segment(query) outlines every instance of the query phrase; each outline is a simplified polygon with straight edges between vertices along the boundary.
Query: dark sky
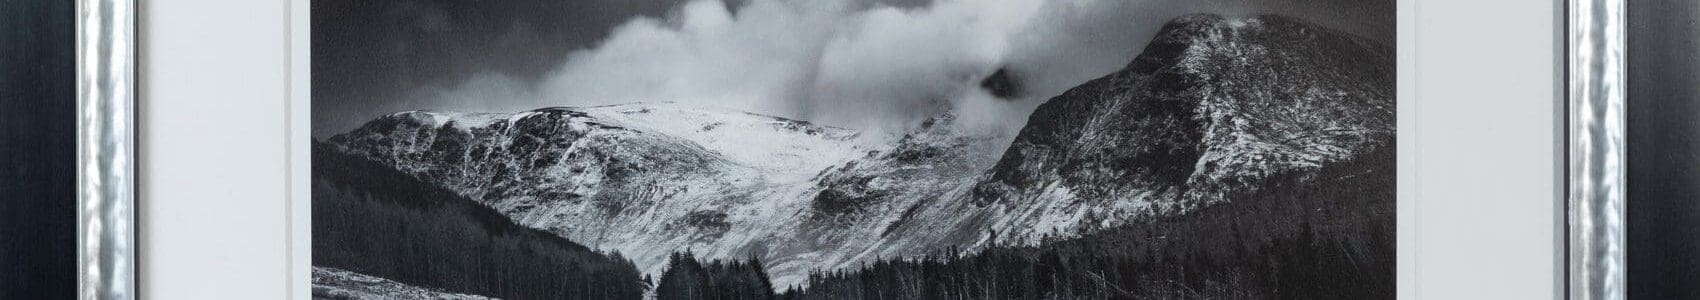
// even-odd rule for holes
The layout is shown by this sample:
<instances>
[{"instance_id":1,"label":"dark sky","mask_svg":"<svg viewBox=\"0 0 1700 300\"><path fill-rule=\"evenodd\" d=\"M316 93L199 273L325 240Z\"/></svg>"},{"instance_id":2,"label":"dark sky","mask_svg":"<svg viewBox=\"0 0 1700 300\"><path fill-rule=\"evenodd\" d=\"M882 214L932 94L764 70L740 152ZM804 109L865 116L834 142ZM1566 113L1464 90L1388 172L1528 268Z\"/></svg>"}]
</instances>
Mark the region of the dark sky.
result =
<instances>
[{"instance_id":1,"label":"dark sky","mask_svg":"<svg viewBox=\"0 0 1700 300\"><path fill-rule=\"evenodd\" d=\"M675 5L670 0L475 1L431 0L377 1L314 0L311 5L312 119L315 137L349 129L382 113L420 108L409 104L410 93L421 86L452 84L475 72L495 70L521 78L535 78L555 67L566 54L603 38L611 27L636 15L660 15Z\"/></svg>"},{"instance_id":2,"label":"dark sky","mask_svg":"<svg viewBox=\"0 0 1700 300\"><path fill-rule=\"evenodd\" d=\"M463 100L445 100L445 93L492 103L472 110L512 111L550 105L582 105L626 101L691 101L697 94L727 98L791 98L776 104L754 100L720 106L854 126L857 118L922 111L926 115L964 100L938 100L963 98L962 83L933 81L974 81L1007 64L1046 94L1117 69L1131 58L1161 23L1180 14L1198 12L1230 14L1278 13L1297 16L1391 43L1393 32L1393 1L1328 0L1314 1L1289 0L1107 1L1071 9L1065 0L1042 4L1041 12L1023 38L1011 38L1006 50L985 50L988 44L952 39L984 33L986 24L948 12L927 14L914 11L942 6L925 0L845 0L854 13L877 5L901 8L906 18L864 22L861 15L819 24L785 19L785 14L819 18L806 12L748 9L751 0L729 0L724 7L736 24L727 27L742 34L688 29L682 15L694 15L695 22L717 18L711 14L687 14L678 0L460 1L436 0L372 1L314 0L312 6L312 135L321 138L347 131L382 114L413 109L468 110ZM609 41L611 30L640 16L660 20L663 32L634 32L621 42L679 39L688 45L657 49L656 59L614 57L620 53L595 53ZM939 38L916 39L912 29L880 29L878 24L912 22L931 25ZM624 93L620 90L647 89L657 79L678 91ZM604 52L650 51L643 46L617 45ZM815 35L820 26L853 28ZM788 57L797 48L827 48ZM975 7L1006 3L966 1ZM648 76L620 72L662 73ZM999 10L983 7L970 13ZM692 41L711 38L737 41ZM1023 108L1001 109L1018 114ZM830 47L861 47L848 51Z\"/></svg>"}]
</instances>

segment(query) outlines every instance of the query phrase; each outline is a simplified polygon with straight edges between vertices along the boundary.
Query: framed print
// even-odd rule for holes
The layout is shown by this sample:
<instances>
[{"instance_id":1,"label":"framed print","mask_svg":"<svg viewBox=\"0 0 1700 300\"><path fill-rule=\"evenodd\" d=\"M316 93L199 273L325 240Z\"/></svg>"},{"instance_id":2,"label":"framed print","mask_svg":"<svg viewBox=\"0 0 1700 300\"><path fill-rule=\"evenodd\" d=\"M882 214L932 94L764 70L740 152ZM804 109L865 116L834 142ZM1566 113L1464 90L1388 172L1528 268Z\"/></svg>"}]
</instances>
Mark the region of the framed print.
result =
<instances>
[{"instance_id":1,"label":"framed print","mask_svg":"<svg viewBox=\"0 0 1700 300\"><path fill-rule=\"evenodd\" d=\"M1624 3L1616 0L1569 0L1566 53L1567 161L1567 202L1566 295L1574 299L1621 299L1624 295L1624 152Z\"/></svg>"},{"instance_id":2,"label":"framed print","mask_svg":"<svg viewBox=\"0 0 1700 300\"><path fill-rule=\"evenodd\" d=\"M134 299L134 205L132 108L133 104L133 3L128 1L87 1L0 2L0 73L0 167L0 254L0 283L0 299Z\"/></svg>"},{"instance_id":3,"label":"framed print","mask_svg":"<svg viewBox=\"0 0 1700 300\"><path fill-rule=\"evenodd\" d=\"M1692 85L1700 71L1700 62L1693 54L1700 29L1694 3L1684 2L1579 0L1570 2L1568 106L1569 140L1568 294L1572 299L1680 299L1700 296L1691 284L1700 273L1695 234L1700 215L1695 213L1695 169L1700 163L1693 154L1697 132L1692 119L1700 96Z\"/></svg>"},{"instance_id":4,"label":"framed print","mask_svg":"<svg viewBox=\"0 0 1700 300\"><path fill-rule=\"evenodd\" d=\"M77 243L78 297L86 299L133 299L137 297L136 220L135 138L136 66L135 2L131 0L80 0L76 2L77 31L77 114Z\"/></svg>"},{"instance_id":5,"label":"framed print","mask_svg":"<svg viewBox=\"0 0 1700 300\"><path fill-rule=\"evenodd\" d=\"M724 0L584 2L516 1L477 4L425 0L382 2L307 0L292 2L290 214L296 298L739 299L1280 298L1393 298L1411 275L1399 248L1408 218L1401 174L1404 134L1399 21L1407 1L1026 1Z\"/></svg>"},{"instance_id":6,"label":"framed print","mask_svg":"<svg viewBox=\"0 0 1700 300\"><path fill-rule=\"evenodd\" d=\"M1700 274L1700 265L1696 259L1700 249L1694 234L1700 226L1700 214L1696 214L1696 168L1700 163L1693 154L1697 133L1693 116L1700 108L1694 83L1700 73L1700 61L1693 53L1700 45L1698 5L1689 2L1570 0L1569 77L1569 151L1568 296L1575 299L1680 299L1700 296L1691 284Z\"/></svg>"}]
</instances>

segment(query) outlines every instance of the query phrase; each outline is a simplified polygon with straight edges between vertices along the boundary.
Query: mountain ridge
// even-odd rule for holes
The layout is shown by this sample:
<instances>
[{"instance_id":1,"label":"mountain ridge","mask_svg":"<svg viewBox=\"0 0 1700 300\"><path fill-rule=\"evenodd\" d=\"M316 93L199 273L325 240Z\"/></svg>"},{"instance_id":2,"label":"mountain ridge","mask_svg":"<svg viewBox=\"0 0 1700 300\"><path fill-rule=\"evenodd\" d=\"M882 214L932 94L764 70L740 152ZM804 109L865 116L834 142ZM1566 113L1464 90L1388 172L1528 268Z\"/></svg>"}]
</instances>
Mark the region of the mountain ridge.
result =
<instances>
[{"instance_id":1,"label":"mountain ridge","mask_svg":"<svg viewBox=\"0 0 1700 300\"><path fill-rule=\"evenodd\" d=\"M1040 106L986 181L976 186L975 197L979 203L1032 191L1025 188L1055 182L1074 187L1071 192L1090 199L1122 193L1132 186L1149 186L1161 193L1178 193L1187 200L1176 205L1192 206L1232 195L1234 189L1255 186L1259 178L1288 169L1312 169L1380 147L1393 138L1392 48L1289 17L1266 15L1234 20L1213 15L1188 15L1169 23L1134 61L1123 70L1078 86Z\"/></svg>"},{"instance_id":2,"label":"mountain ridge","mask_svg":"<svg viewBox=\"0 0 1700 300\"><path fill-rule=\"evenodd\" d=\"M801 283L809 271L841 269L884 258L916 256L959 247L969 251L995 244L1030 244L1061 236L1077 236L1149 216L1178 214L1250 193L1274 174L1305 174L1392 144L1392 48L1299 20L1276 16L1237 18L1193 14L1173 21L1125 69L1080 85L1044 103L1013 138L953 129L954 115L937 116L889 144L867 144L857 131L780 118L652 103L607 106L547 108L511 114L397 113L330 139L345 150L471 197L520 223L630 257L645 273L657 273L671 253L689 248L705 258L739 258L754 255L766 262L777 287ZM1007 147L989 141L1014 138Z\"/></svg>"}]
</instances>

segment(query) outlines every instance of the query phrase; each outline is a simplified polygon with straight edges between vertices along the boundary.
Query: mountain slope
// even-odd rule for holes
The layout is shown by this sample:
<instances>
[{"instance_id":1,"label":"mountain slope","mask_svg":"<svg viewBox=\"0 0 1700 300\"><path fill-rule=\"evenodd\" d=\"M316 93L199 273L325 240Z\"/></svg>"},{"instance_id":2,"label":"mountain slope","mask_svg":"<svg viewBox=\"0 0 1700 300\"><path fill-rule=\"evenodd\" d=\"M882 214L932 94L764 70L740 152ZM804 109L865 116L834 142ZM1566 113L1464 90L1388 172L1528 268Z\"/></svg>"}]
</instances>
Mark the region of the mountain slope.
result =
<instances>
[{"instance_id":1,"label":"mountain slope","mask_svg":"<svg viewBox=\"0 0 1700 300\"><path fill-rule=\"evenodd\" d=\"M1393 143L1393 48L1292 18L1271 15L1232 20L1215 15L1191 15L1170 22L1127 68L1076 87L1040 106L986 179L974 187L975 204L1021 208L1037 202L1064 202L1093 208L1097 225L1112 225L1129 216L1179 212L1253 192L1272 174L1310 172ZM1057 227L1061 232L1092 223Z\"/></svg>"},{"instance_id":2,"label":"mountain slope","mask_svg":"<svg viewBox=\"0 0 1700 300\"><path fill-rule=\"evenodd\" d=\"M400 288L383 282L370 282L369 277L378 277L406 285L430 287L458 293L516 299L559 299L563 298L640 299L645 291L638 268L618 254L606 255L550 233L521 226L494 211L440 187L419 181L411 176L338 150L336 146L314 143L312 185L312 265L349 271L365 277L315 273L315 284L330 290L359 292L368 283Z\"/></svg>"},{"instance_id":3,"label":"mountain slope","mask_svg":"<svg viewBox=\"0 0 1700 300\"><path fill-rule=\"evenodd\" d=\"M1034 244L1050 239L1078 236L1141 219L1186 213L1201 207L1254 195L1276 177L1309 177L1322 168L1393 146L1393 49L1351 35L1278 15L1232 19L1211 15L1191 15L1171 21L1133 62L1122 70L1073 88L1041 105L992 167L966 185L945 181L921 181L930 193L911 203L878 198L878 193L861 193L858 202L904 202L899 220L876 224L886 226L875 241L857 240L862 246L849 261L859 263L883 257L912 257L959 246L971 251L997 243ZM839 264L825 269L852 267L856 264Z\"/></svg>"},{"instance_id":4,"label":"mountain slope","mask_svg":"<svg viewBox=\"0 0 1700 300\"><path fill-rule=\"evenodd\" d=\"M687 250L707 259L757 257L766 263L777 287L804 282L809 271L847 269L884 258L917 256L952 248L975 250L995 244L1032 244L1051 238L1078 236L1144 218L1175 215L1255 194L1276 179L1309 178L1318 170L1393 145L1392 48L1294 19L1270 15L1238 19L1199 15L1176 19L1125 69L1076 87L1040 106L1016 137L989 135L961 129L950 114L931 119L891 143L875 144L851 130L738 112L665 103L542 109L512 114L406 112L389 115L328 141L346 152L394 168L473 199L521 223L599 248L626 254L646 273L658 274L671 253Z\"/></svg>"},{"instance_id":5,"label":"mountain slope","mask_svg":"<svg viewBox=\"0 0 1700 300\"><path fill-rule=\"evenodd\" d=\"M1273 175L1259 191L1183 214L1145 218L1078 237L1051 240L1035 246L997 245L975 253L944 251L924 256L886 259L843 270L813 273L804 288L793 288L779 295L778 299L1380 299L1393 298L1396 286L1395 203L1396 174L1393 148L1385 147L1312 171Z\"/></svg>"},{"instance_id":6,"label":"mountain slope","mask_svg":"<svg viewBox=\"0 0 1700 300\"><path fill-rule=\"evenodd\" d=\"M744 257L753 252L781 259L774 265L794 269L798 277L815 261L798 259L822 251L836 251L837 243L801 241L797 230L809 218L812 198L817 189L814 177L866 151L855 131L748 113L667 103L643 103L596 107L548 108L512 114L475 114L415 111L391 114L328 141L350 153L387 165L475 199L526 226L543 229L597 248L625 253L651 274L659 272L669 254L689 248L710 257Z\"/></svg>"},{"instance_id":7,"label":"mountain slope","mask_svg":"<svg viewBox=\"0 0 1700 300\"><path fill-rule=\"evenodd\" d=\"M866 182L913 182L899 187L847 189L848 203L898 203L884 209L900 211L894 219L861 220L859 226L881 226L878 238L857 230L848 251L835 252L848 258L827 260L849 262L822 266L828 270L851 268L878 258L913 257L960 247L971 252L994 244L1029 244L1081 235L1143 219L1182 214L1211 205L1257 195L1261 189L1300 177L1299 184L1312 184L1318 170L1393 146L1393 49L1354 36L1286 17L1266 16L1232 19L1211 15L1191 15L1168 23L1153 42L1125 69L1074 88L1040 106L995 164L978 177L946 172L956 180L914 180L881 172L904 167L866 168L859 162L828 178L854 178ZM902 167L901 160L882 163Z\"/></svg>"}]
</instances>

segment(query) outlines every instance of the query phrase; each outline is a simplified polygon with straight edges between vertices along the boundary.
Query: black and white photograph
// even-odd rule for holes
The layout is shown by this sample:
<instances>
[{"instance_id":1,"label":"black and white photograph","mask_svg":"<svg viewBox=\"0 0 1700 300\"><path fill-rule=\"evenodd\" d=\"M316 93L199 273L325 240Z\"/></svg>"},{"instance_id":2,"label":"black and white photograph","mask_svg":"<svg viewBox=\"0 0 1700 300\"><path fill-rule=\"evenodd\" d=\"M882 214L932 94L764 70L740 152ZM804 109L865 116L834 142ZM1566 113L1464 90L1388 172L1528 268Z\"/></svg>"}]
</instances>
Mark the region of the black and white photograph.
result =
<instances>
[{"instance_id":1,"label":"black and white photograph","mask_svg":"<svg viewBox=\"0 0 1700 300\"><path fill-rule=\"evenodd\" d=\"M324 299L1388 299L1396 293L1396 104L1396 65L1395 3L1391 0L1005 0L662 0L380 1L310 0L310 175L311 297Z\"/></svg>"}]
</instances>

